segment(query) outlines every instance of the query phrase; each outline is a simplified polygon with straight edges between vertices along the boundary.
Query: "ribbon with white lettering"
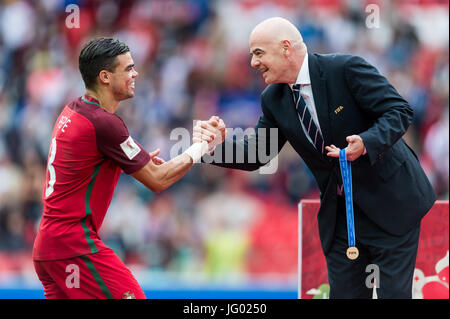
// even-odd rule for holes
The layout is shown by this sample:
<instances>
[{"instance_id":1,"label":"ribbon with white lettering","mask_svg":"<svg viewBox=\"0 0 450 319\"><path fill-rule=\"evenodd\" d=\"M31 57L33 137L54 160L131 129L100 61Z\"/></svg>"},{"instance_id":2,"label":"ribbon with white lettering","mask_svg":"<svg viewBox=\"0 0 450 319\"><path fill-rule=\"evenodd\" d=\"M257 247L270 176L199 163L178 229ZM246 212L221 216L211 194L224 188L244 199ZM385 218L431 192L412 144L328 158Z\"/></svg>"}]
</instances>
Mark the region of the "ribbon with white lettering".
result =
<instances>
[{"instance_id":1,"label":"ribbon with white lettering","mask_svg":"<svg viewBox=\"0 0 450 319\"><path fill-rule=\"evenodd\" d=\"M352 260L358 258L359 252L355 245L355 236L354 217L353 210L352 187L351 164L346 158L346 150L342 149L339 153L339 160L342 178L344 189L346 209L347 230L348 234L348 248L346 253L348 258Z\"/></svg>"}]
</instances>

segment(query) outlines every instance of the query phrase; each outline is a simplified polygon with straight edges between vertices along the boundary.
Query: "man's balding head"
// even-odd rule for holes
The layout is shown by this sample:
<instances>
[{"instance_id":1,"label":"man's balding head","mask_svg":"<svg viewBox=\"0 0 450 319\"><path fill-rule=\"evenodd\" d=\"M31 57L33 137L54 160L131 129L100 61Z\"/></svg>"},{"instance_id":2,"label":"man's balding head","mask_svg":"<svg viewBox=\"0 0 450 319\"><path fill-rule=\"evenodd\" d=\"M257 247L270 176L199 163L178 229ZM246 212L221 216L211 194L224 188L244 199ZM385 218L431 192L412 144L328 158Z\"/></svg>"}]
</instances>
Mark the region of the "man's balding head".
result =
<instances>
[{"instance_id":1,"label":"man's balding head","mask_svg":"<svg viewBox=\"0 0 450 319\"><path fill-rule=\"evenodd\" d=\"M301 35L297 28L289 21L280 17L274 17L263 21L256 26L251 33L249 41L250 47L250 53L252 56L251 66L260 70L267 84L274 83L294 83L296 79L306 52L306 48Z\"/></svg>"},{"instance_id":2,"label":"man's balding head","mask_svg":"<svg viewBox=\"0 0 450 319\"><path fill-rule=\"evenodd\" d=\"M265 20L258 24L253 30L250 36L250 40L252 37L265 38L268 40L280 42L284 40L287 40L293 43L302 43L303 41L302 37L300 33L296 27L289 21L283 18L279 17L274 17Z\"/></svg>"}]
</instances>

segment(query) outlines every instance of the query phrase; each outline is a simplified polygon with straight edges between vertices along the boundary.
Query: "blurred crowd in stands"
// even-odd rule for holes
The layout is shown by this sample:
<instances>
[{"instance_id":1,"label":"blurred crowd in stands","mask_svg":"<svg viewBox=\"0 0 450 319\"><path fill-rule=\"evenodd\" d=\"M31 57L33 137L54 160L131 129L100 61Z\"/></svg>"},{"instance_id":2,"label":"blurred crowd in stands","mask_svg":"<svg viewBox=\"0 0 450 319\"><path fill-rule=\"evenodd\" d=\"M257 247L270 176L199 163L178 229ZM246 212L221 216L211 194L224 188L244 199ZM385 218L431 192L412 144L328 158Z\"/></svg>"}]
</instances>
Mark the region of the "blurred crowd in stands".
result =
<instances>
[{"instance_id":1,"label":"blurred crowd in stands","mask_svg":"<svg viewBox=\"0 0 450 319\"><path fill-rule=\"evenodd\" d=\"M323 0L190 0L108 1L10 0L0 2L0 274L23 267L23 259L31 265L31 249L42 212L42 194L50 138L55 119L65 104L84 93L84 87L78 68L78 55L83 44L97 36L114 36L129 44L138 74L134 98L122 102L118 112L127 125L132 136L150 152L160 147L163 159L170 159L170 149L177 141L170 132L182 126L191 132L194 119L205 119L218 114L229 127L253 128L260 113L259 96L265 86L259 73L251 68L247 36L257 23L270 16L282 16L291 20L301 31L310 52L321 53L339 52L360 55L377 67L409 102L414 110L414 121L404 138L417 154L440 199L449 199L449 60L448 1L426 0L381 1ZM279 274L296 275L297 259L297 203L302 199L319 198L312 175L290 146L286 145L278 157L278 168L275 175L233 171L199 163L180 181L161 194L153 194L129 176L122 175L99 236L128 264L145 270L168 271L183 274L201 273L211 280L236 276ZM74 11L66 10L71 3L79 7L79 28L70 28L67 19ZM379 12L379 25L375 27L366 20ZM366 10L369 4L375 4L377 11Z\"/></svg>"}]
</instances>

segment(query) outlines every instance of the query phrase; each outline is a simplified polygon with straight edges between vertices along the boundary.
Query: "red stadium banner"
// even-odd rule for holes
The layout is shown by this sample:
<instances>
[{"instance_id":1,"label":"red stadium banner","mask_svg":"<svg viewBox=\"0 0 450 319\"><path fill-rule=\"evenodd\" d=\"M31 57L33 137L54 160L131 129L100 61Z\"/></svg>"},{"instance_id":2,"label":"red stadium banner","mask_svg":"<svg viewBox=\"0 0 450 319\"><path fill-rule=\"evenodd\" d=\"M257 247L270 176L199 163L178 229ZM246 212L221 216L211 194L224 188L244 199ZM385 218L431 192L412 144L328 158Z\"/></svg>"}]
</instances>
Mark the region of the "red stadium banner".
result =
<instances>
[{"instance_id":1,"label":"red stadium banner","mask_svg":"<svg viewBox=\"0 0 450 319\"><path fill-rule=\"evenodd\" d=\"M429 212L422 220L420 237L413 284L413 299L449 299L449 201L437 201ZM317 218L317 213L319 209L319 200L302 200L298 206L298 242L298 299L325 299L329 297L329 285L325 258L322 252L318 231Z\"/></svg>"}]
</instances>

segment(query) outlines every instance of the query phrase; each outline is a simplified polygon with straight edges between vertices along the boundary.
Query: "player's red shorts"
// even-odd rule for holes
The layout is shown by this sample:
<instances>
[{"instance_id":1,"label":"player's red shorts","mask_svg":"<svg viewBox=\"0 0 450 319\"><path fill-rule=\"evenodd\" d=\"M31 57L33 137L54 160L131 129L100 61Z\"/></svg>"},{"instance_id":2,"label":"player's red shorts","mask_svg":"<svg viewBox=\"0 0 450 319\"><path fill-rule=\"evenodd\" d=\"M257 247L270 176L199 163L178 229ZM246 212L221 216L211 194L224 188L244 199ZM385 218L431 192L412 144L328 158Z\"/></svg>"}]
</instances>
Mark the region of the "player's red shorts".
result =
<instances>
[{"instance_id":1,"label":"player's red shorts","mask_svg":"<svg viewBox=\"0 0 450 319\"><path fill-rule=\"evenodd\" d=\"M96 253L67 259L47 261L34 261L34 266L39 278L43 285L45 297L49 299L84 299L97 298L102 299L106 298L123 299L146 299L145 294L130 271L111 249L106 249Z\"/></svg>"}]
</instances>

